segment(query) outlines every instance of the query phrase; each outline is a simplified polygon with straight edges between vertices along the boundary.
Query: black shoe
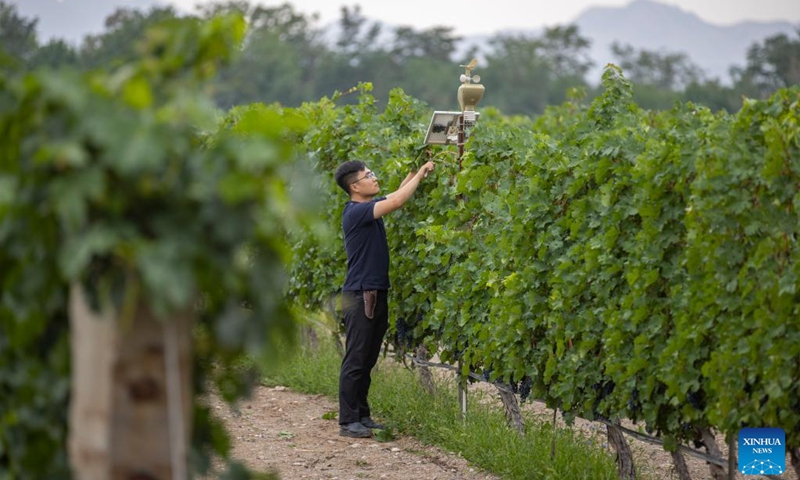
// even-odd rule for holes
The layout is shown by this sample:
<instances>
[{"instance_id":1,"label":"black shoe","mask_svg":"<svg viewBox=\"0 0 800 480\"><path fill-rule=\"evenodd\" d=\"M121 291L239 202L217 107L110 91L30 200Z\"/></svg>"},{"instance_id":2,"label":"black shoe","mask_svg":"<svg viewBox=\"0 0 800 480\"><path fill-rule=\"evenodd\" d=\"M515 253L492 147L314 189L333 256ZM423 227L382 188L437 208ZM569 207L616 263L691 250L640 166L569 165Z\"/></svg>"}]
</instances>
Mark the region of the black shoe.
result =
<instances>
[{"instance_id":1,"label":"black shoe","mask_svg":"<svg viewBox=\"0 0 800 480\"><path fill-rule=\"evenodd\" d=\"M368 438L372 436L372 431L363 424L358 422L340 425L340 436L350 437L355 438Z\"/></svg>"},{"instance_id":2,"label":"black shoe","mask_svg":"<svg viewBox=\"0 0 800 480\"><path fill-rule=\"evenodd\" d=\"M364 426L370 429L378 429L382 430L385 429L385 426L381 424L375 422L369 417L362 417L360 423Z\"/></svg>"}]
</instances>

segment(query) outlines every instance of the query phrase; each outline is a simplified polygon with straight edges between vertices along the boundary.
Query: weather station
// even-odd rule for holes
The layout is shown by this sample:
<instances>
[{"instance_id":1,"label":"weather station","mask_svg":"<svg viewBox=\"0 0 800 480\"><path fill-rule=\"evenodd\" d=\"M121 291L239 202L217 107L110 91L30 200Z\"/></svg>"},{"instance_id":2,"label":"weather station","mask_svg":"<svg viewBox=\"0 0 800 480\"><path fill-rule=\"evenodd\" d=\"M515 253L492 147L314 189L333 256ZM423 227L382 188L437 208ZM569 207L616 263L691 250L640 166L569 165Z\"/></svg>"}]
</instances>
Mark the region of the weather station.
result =
<instances>
[{"instance_id":1,"label":"weather station","mask_svg":"<svg viewBox=\"0 0 800 480\"><path fill-rule=\"evenodd\" d=\"M470 132L481 115L474 109L484 95L485 87L479 83L481 79L479 75L473 75L472 70L477 66L477 59L473 59L466 65L458 65L466 70L459 78L461 83L457 92L457 98L461 111L434 111L425 138L425 145L458 145L457 158L458 170L461 170L465 144ZM461 376L457 379L458 389L458 399L462 420L466 421L467 405L467 382L465 377ZM462 372L462 365L459 359L457 371ZM440 154L446 154L451 152L440 152ZM463 199L460 195L459 202Z\"/></svg>"},{"instance_id":2,"label":"weather station","mask_svg":"<svg viewBox=\"0 0 800 480\"><path fill-rule=\"evenodd\" d=\"M481 79L479 75L473 75L472 70L477 66L477 59L473 59L469 64L459 66L465 69L465 73L460 75L461 84L458 89L457 98L461 111L434 111L425 138L425 145L458 145L458 162L460 166L464 151L464 145L471 129L477 121L480 115L475 108L484 95L485 87L479 83Z\"/></svg>"}]
</instances>

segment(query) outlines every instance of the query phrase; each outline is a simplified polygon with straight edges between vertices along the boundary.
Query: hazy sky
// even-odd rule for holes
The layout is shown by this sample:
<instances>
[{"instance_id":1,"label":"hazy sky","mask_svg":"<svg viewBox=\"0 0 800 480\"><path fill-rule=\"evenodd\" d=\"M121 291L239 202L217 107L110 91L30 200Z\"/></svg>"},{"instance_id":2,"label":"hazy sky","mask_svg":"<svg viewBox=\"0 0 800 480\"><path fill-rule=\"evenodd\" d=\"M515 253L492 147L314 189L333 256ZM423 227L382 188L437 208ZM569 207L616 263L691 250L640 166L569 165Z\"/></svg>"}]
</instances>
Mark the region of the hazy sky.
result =
<instances>
[{"instance_id":1,"label":"hazy sky","mask_svg":"<svg viewBox=\"0 0 800 480\"><path fill-rule=\"evenodd\" d=\"M454 27L458 34L492 33L505 28L522 28L526 29L568 23L590 6L619 6L629 4L631 0L409 0L289 0L296 10L309 14L315 12L320 14L322 25L338 20L341 5L360 5L363 16L396 25L409 25L419 28L442 25ZM728 25L746 20L765 21L779 20L800 23L800 0L657 0L661 3L674 5L697 15L707 22L719 25ZM191 11L198 0L168 0L185 11ZM276 6L286 1L260 0L262 4Z\"/></svg>"}]
</instances>

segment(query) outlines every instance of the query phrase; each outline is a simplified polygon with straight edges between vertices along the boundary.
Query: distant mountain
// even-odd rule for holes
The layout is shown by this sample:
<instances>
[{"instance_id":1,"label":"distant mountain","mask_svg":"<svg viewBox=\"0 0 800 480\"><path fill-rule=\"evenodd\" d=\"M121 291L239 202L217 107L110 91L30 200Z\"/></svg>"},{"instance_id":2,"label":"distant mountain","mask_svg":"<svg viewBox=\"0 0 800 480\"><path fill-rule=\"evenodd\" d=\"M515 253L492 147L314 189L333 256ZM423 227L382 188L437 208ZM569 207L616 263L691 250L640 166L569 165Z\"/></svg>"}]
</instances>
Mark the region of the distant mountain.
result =
<instances>
[{"instance_id":1,"label":"distant mountain","mask_svg":"<svg viewBox=\"0 0 800 480\"><path fill-rule=\"evenodd\" d=\"M799 26L786 22L745 22L730 26L720 26L709 24L693 14L677 7L650 0L635 0L624 7L593 7L586 10L573 21L579 28L582 35L592 39L591 57L596 61L596 67L590 75L589 82L596 83L599 79L599 73L605 64L614 60L610 47L613 41L631 45L635 48L667 52L684 52L712 78L717 76L724 84L729 82L729 68L733 65L745 66L747 49L755 42L761 42L767 37L782 33L792 36Z\"/></svg>"},{"instance_id":2,"label":"distant mountain","mask_svg":"<svg viewBox=\"0 0 800 480\"><path fill-rule=\"evenodd\" d=\"M123 7L141 10L148 10L155 5L166 5L167 1L153 0L5 0L17 7L19 14L28 18L38 18L37 31L40 43L44 43L54 38L63 39L72 44L78 45L86 34L94 34L101 33L104 29L105 19L118 8Z\"/></svg>"}]
</instances>

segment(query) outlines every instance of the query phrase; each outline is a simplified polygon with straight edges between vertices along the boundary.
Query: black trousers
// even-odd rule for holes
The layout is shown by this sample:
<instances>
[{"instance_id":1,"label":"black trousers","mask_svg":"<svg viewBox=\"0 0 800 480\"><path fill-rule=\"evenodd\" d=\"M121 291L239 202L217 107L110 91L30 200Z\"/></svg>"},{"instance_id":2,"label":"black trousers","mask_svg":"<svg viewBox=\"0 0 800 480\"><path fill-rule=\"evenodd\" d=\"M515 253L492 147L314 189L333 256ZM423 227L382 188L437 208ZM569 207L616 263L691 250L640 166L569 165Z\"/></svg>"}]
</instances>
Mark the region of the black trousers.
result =
<instances>
[{"instance_id":1,"label":"black trousers","mask_svg":"<svg viewBox=\"0 0 800 480\"><path fill-rule=\"evenodd\" d=\"M359 421L363 417L371 416L367 398L371 382L371 371L377 362L384 336L388 328L388 310L387 291L379 289L373 319L366 318L362 292L343 291L342 296L342 306L344 315L346 332L346 351L341 367L339 383L339 423L343 425Z\"/></svg>"}]
</instances>

